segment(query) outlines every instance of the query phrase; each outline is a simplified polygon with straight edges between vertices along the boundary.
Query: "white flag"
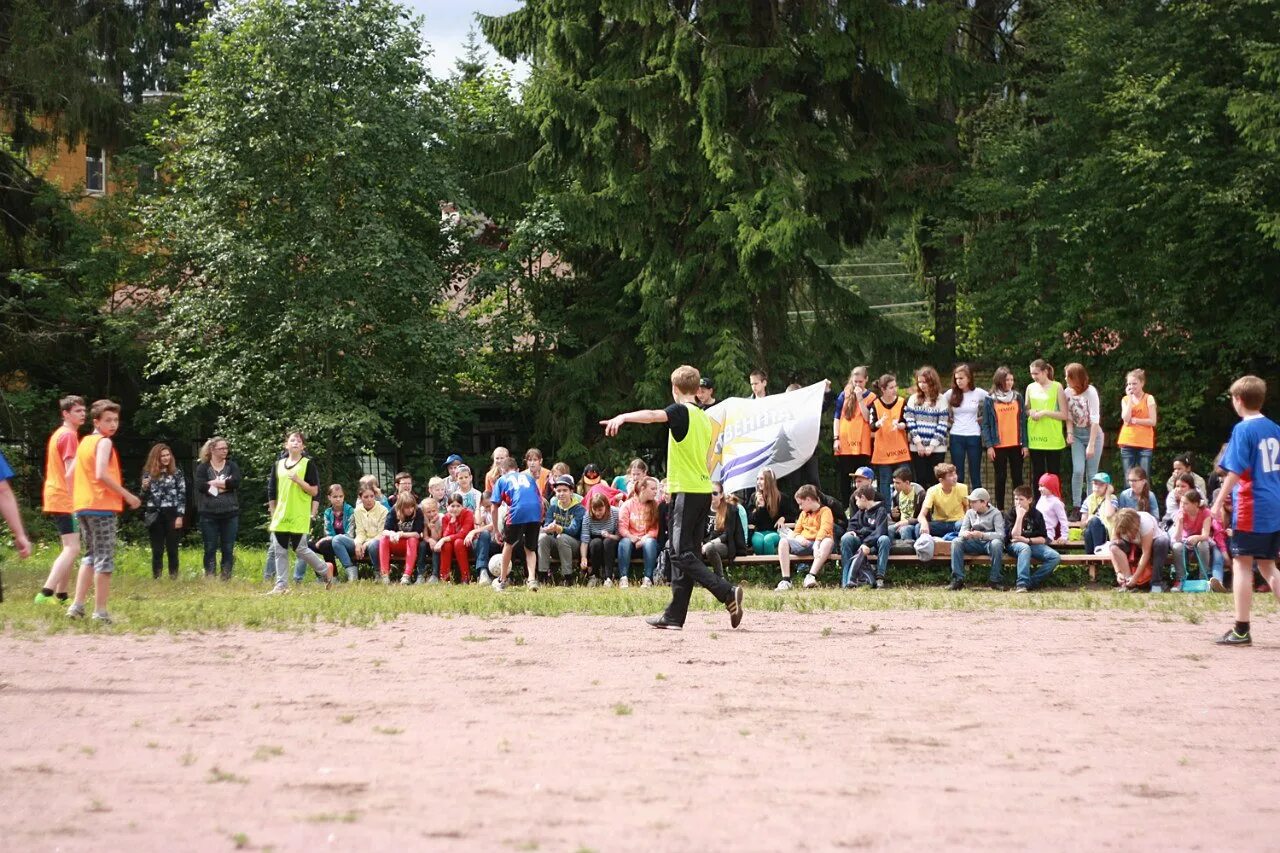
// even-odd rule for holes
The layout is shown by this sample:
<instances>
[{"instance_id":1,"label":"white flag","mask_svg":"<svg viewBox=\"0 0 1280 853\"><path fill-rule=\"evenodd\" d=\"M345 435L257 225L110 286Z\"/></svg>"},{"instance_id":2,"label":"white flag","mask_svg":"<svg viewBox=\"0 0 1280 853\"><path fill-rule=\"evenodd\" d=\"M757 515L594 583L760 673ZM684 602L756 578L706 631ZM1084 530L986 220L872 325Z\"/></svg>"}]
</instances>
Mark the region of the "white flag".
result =
<instances>
[{"instance_id":1,"label":"white flag","mask_svg":"<svg viewBox=\"0 0 1280 853\"><path fill-rule=\"evenodd\" d=\"M767 396L763 398L728 398L706 410L714 429L712 480L721 483L727 493L754 487L758 472L768 466L779 478L800 468L815 452L820 432L825 383L820 382L792 392Z\"/></svg>"}]
</instances>

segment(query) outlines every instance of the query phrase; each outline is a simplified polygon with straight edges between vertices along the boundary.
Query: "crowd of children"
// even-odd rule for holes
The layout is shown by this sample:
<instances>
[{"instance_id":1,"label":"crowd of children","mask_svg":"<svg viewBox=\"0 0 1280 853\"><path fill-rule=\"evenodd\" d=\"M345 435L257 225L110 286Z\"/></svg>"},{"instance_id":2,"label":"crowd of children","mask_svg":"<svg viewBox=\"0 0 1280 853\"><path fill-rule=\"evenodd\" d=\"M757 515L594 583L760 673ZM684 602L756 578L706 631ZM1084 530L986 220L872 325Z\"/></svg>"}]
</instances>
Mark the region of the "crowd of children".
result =
<instances>
[{"instance_id":1,"label":"crowd of children","mask_svg":"<svg viewBox=\"0 0 1280 853\"><path fill-rule=\"evenodd\" d=\"M1126 479L1119 494L1097 464L1103 443L1098 395L1081 364L1067 365L1067 387L1054 380L1054 367L1039 359L1028 368L1032 381L1021 395L1007 366L996 369L990 391L976 388L970 367L957 365L948 391L932 368L917 370L910 394L900 395L892 374L868 383L867 368L856 368L835 401L833 441L839 475L835 497L808 483L788 496L768 467L760 472L748 507L714 483L700 549L718 574L743 553L777 554L781 590L791 589L794 564L808 563L804 586L813 586L830 556L839 559L841 586L883 588L893 544L907 541L921 560L932 560L939 542L949 542L952 590L964 587L966 555L990 559L989 585L1002 588L1005 555L1015 562L1015 590L1025 592L1043 583L1060 561L1059 547L1079 536L1087 553L1108 557L1121 590L1179 588L1194 569L1221 593L1230 556L1237 588L1275 586L1274 559L1280 547L1280 443L1260 413L1266 385L1249 376L1232 386L1232 399L1242 419L1206 482L1186 455L1175 459L1164 503L1151 488L1150 463L1159 411L1139 369L1128 373L1117 439ZM459 455L446 460L447 476L431 478L421 499L408 472L397 473L390 498L374 476L361 478L353 506L340 483L328 486L322 515L319 477L300 433L292 431L268 481L269 547L266 570L274 594L287 592L291 552L296 583L309 567L328 585L340 569L353 582L364 564L385 584L399 564L399 584L451 581L506 584L514 559L522 559L530 587L542 576L626 588L637 557L643 586L661 582L670 522L666 484L652 477L641 458L608 483L596 465L587 465L577 481L562 462L547 469L537 448L526 451L523 470L505 448L497 448L480 484ZM67 600L72 566L83 551L70 617L83 616L88 587L95 584L94 619L110 620L106 607L119 513L141 503L125 486L112 438L119 426L119 405L102 399L88 410L94 432L79 438L87 407L78 396L62 400L62 423L47 442L44 508L57 527L63 546L36 601ZM215 437L203 447L195 480L207 575L232 574L239 475L223 438ZM153 543L153 574L176 573L176 536L186 513L185 483L167 445L154 447L140 481ZM996 467L995 498L982 485L982 451ZM1071 491L1062 495L1061 462L1065 448L1072 447ZM1030 459L1033 488L1022 483L1023 458ZM9 473L0 477L0 510L5 506ZM1230 636L1247 637L1247 617ZM11 521L21 550L26 537ZM1012 484L1013 502L1006 507L1006 484ZM311 539L318 515L323 535Z\"/></svg>"}]
</instances>

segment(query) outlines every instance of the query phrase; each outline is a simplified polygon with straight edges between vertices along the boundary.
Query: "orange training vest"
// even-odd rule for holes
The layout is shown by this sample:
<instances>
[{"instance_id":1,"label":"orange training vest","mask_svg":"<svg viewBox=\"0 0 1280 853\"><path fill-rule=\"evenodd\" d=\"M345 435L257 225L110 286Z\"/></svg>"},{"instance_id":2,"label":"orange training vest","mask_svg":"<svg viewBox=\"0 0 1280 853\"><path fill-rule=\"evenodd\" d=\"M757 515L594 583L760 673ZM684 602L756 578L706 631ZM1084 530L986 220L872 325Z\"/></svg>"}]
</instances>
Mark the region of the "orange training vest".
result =
<instances>
[{"instance_id":1,"label":"orange training vest","mask_svg":"<svg viewBox=\"0 0 1280 853\"><path fill-rule=\"evenodd\" d=\"M66 476L66 466L57 446L65 433L71 433L78 443L78 433L64 425L57 428L51 435L47 443L45 473L43 492L43 510L47 513L69 514L73 512L73 502Z\"/></svg>"},{"instance_id":2,"label":"orange training vest","mask_svg":"<svg viewBox=\"0 0 1280 853\"><path fill-rule=\"evenodd\" d=\"M844 418L841 412L837 412L839 435L840 451L835 455L859 455L868 456L872 454L873 434L870 425L866 419L855 414L850 418ZM872 392L864 392L863 399ZM861 406L862 399L856 403Z\"/></svg>"},{"instance_id":3,"label":"orange training vest","mask_svg":"<svg viewBox=\"0 0 1280 853\"><path fill-rule=\"evenodd\" d=\"M123 498L115 492L106 488L96 476L96 453L98 444L105 437L96 433L83 439L78 447L74 472L72 494L74 511L78 513L84 511L119 513L123 511ZM118 483L122 481L119 458L113 446L108 466L108 472Z\"/></svg>"},{"instance_id":4,"label":"orange training vest","mask_svg":"<svg viewBox=\"0 0 1280 853\"><path fill-rule=\"evenodd\" d=\"M991 400L996 417L998 444L998 448L1015 447L1020 446L1019 425L1019 401L1015 399L1008 402L1001 402L997 400Z\"/></svg>"},{"instance_id":5,"label":"orange training vest","mask_svg":"<svg viewBox=\"0 0 1280 853\"><path fill-rule=\"evenodd\" d=\"M1127 424L1122 426L1117 442L1118 445L1145 449L1153 449L1155 442L1155 430L1152 426ZM1151 399L1150 395L1144 394L1143 399L1131 408L1131 417L1145 419L1150 417L1148 401Z\"/></svg>"},{"instance_id":6,"label":"orange training vest","mask_svg":"<svg viewBox=\"0 0 1280 853\"><path fill-rule=\"evenodd\" d=\"M872 455L872 463L880 465L896 464L908 461L910 457L906 433L902 430L890 429L886 423L890 420L902 421L905 400L899 397L892 407L885 407L878 395L872 404L877 422L886 422L878 431L878 436L874 443Z\"/></svg>"}]
</instances>

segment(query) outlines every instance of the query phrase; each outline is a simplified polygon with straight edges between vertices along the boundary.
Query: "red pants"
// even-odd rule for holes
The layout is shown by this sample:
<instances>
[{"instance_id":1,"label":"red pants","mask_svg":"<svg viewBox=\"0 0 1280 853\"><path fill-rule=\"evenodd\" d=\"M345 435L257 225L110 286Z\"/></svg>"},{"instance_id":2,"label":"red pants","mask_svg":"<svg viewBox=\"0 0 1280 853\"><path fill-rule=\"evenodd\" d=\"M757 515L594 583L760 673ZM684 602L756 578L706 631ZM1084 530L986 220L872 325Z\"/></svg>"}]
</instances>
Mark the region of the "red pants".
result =
<instances>
[{"instance_id":1,"label":"red pants","mask_svg":"<svg viewBox=\"0 0 1280 853\"><path fill-rule=\"evenodd\" d=\"M460 541L451 538L444 543L440 552L440 579L446 581L452 577L452 562L456 559L459 565L460 578L462 583L470 583L470 555L468 547Z\"/></svg>"},{"instance_id":2,"label":"red pants","mask_svg":"<svg viewBox=\"0 0 1280 853\"><path fill-rule=\"evenodd\" d=\"M384 536L380 542L378 551L379 559L379 568L382 575L388 575L392 556L404 556L405 571L405 576L412 577L416 563L419 540L413 537L403 537L396 541L392 541L390 537Z\"/></svg>"}]
</instances>

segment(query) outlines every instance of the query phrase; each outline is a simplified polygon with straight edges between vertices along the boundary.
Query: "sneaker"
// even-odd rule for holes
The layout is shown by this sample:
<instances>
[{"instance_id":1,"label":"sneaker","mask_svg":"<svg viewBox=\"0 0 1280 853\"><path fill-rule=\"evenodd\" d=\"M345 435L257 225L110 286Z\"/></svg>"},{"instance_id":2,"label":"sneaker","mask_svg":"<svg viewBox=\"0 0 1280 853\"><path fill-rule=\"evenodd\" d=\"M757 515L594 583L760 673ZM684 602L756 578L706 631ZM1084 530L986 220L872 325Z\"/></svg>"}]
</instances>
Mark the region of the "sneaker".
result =
<instances>
[{"instance_id":1,"label":"sneaker","mask_svg":"<svg viewBox=\"0 0 1280 853\"><path fill-rule=\"evenodd\" d=\"M816 587L818 584L816 577L812 574L806 574L802 584L805 589Z\"/></svg>"},{"instance_id":2,"label":"sneaker","mask_svg":"<svg viewBox=\"0 0 1280 853\"><path fill-rule=\"evenodd\" d=\"M618 586L621 589L629 589L629 578L625 576L619 579Z\"/></svg>"},{"instance_id":3,"label":"sneaker","mask_svg":"<svg viewBox=\"0 0 1280 853\"><path fill-rule=\"evenodd\" d=\"M289 593L289 587L282 583L277 583L265 595L283 595Z\"/></svg>"},{"instance_id":4,"label":"sneaker","mask_svg":"<svg viewBox=\"0 0 1280 853\"><path fill-rule=\"evenodd\" d=\"M1027 587L1023 586L1017 586L1014 591L1016 593L1028 593L1029 591Z\"/></svg>"},{"instance_id":5,"label":"sneaker","mask_svg":"<svg viewBox=\"0 0 1280 853\"><path fill-rule=\"evenodd\" d=\"M441 582L439 577L433 574L427 577L424 582L429 585L437 584Z\"/></svg>"},{"instance_id":6,"label":"sneaker","mask_svg":"<svg viewBox=\"0 0 1280 853\"><path fill-rule=\"evenodd\" d=\"M1216 593L1226 593L1229 591L1225 586L1221 580L1216 577L1210 578L1209 586L1210 590Z\"/></svg>"},{"instance_id":7,"label":"sneaker","mask_svg":"<svg viewBox=\"0 0 1280 853\"><path fill-rule=\"evenodd\" d=\"M995 591L1003 592L1008 590L1005 586L1001 583L996 581L990 581L989 584L989 588Z\"/></svg>"},{"instance_id":8,"label":"sneaker","mask_svg":"<svg viewBox=\"0 0 1280 853\"><path fill-rule=\"evenodd\" d=\"M405 572L402 576L399 583L406 586L411 585L413 581L411 573Z\"/></svg>"},{"instance_id":9,"label":"sneaker","mask_svg":"<svg viewBox=\"0 0 1280 853\"><path fill-rule=\"evenodd\" d=\"M588 579L587 586L592 588L597 587L600 585L599 579L593 575Z\"/></svg>"},{"instance_id":10,"label":"sneaker","mask_svg":"<svg viewBox=\"0 0 1280 853\"><path fill-rule=\"evenodd\" d=\"M49 594L48 596L38 592L34 597L34 603L37 604L43 604L42 603L56 600L55 596Z\"/></svg>"},{"instance_id":11,"label":"sneaker","mask_svg":"<svg viewBox=\"0 0 1280 853\"><path fill-rule=\"evenodd\" d=\"M499 579L493 579L491 583L492 589L496 592L502 592L505 588L505 584Z\"/></svg>"},{"instance_id":12,"label":"sneaker","mask_svg":"<svg viewBox=\"0 0 1280 853\"><path fill-rule=\"evenodd\" d=\"M954 591L962 590L964 587L964 581L958 578L952 580L946 588L947 590Z\"/></svg>"},{"instance_id":13,"label":"sneaker","mask_svg":"<svg viewBox=\"0 0 1280 853\"><path fill-rule=\"evenodd\" d=\"M873 589L885 589L885 579L877 577L874 582L872 586Z\"/></svg>"},{"instance_id":14,"label":"sneaker","mask_svg":"<svg viewBox=\"0 0 1280 853\"><path fill-rule=\"evenodd\" d=\"M1227 632L1214 642L1219 645L1230 646L1247 646L1251 645L1251 635L1247 633L1243 635L1237 634L1233 628Z\"/></svg>"},{"instance_id":15,"label":"sneaker","mask_svg":"<svg viewBox=\"0 0 1280 853\"><path fill-rule=\"evenodd\" d=\"M682 630L683 625L668 621L664 615L659 615L646 618L647 625L648 623L652 628L678 631Z\"/></svg>"},{"instance_id":16,"label":"sneaker","mask_svg":"<svg viewBox=\"0 0 1280 853\"><path fill-rule=\"evenodd\" d=\"M611 588L615 585L611 578L606 578L603 582L602 586L605 588Z\"/></svg>"},{"instance_id":17,"label":"sneaker","mask_svg":"<svg viewBox=\"0 0 1280 853\"><path fill-rule=\"evenodd\" d=\"M1181 592L1182 588L1180 583L1175 583L1170 590L1172 592Z\"/></svg>"},{"instance_id":18,"label":"sneaker","mask_svg":"<svg viewBox=\"0 0 1280 853\"><path fill-rule=\"evenodd\" d=\"M731 628L737 628L741 621L743 614L743 590L740 585L733 588L733 596L730 601L725 604L726 609L730 615L730 620Z\"/></svg>"},{"instance_id":19,"label":"sneaker","mask_svg":"<svg viewBox=\"0 0 1280 853\"><path fill-rule=\"evenodd\" d=\"M646 576L642 581L641 587L648 588L654 586L654 583L652 579Z\"/></svg>"},{"instance_id":20,"label":"sneaker","mask_svg":"<svg viewBox=\"0 0 1280 853\"><path fill-rule=\"evenodd\" d=\"M389 574L380 574L380 583L383 585L390 585L390 579Z\"/></svg>"},{"instance_id":21,"label":"sneaker","mask_svg":"<svg viewBox=\"0 0 1280 853\"><path fill-rule=\"evenodd\" d=\"M536 578L529 578L526 583L526 587L531 591L537 591L539 587Z\"/></svg>"},{"instance_id":22,"label":"sneaker","mask_svg":"<svg viewBox=\"0 0 1280 853\"><path fill-rule=\"evenodd\" d=\"M69 606L66 612L67 617L75 619L83 619L85 616L85 610L83 605L78 605L73 603L73 604Z\"/></svg>"},{"instance_id":23,"label":"sneaker","mask_svg":"<svg viewBox=\"0 0 1280 853\"><path fill-rule=\"evenodd\" d=\"M486 569L482 568L478 577L478 582L481 584L489 584L493 580Z\"/></svg>"},{"instance_id":24,"label":"sneaker","mask_svg":"<svg viewBox=\"0 0 1280 853\"><path fill-rule=\"evenodd\" d=\"M92 615L92 619L94 622L106 625L111 625L115 622L107 611L95 611Z\"/></svg>"},{"instance_id":25,"label":"sneaker","mask_svg":"<svg viewBox=\"0 0 1280 853\"><path fill-rule=\"evenodd\" d=\"M775 591L786 591L792 589L792 583L787 579L782 579L775 588Z\"/></svg>"}]
</instances>

